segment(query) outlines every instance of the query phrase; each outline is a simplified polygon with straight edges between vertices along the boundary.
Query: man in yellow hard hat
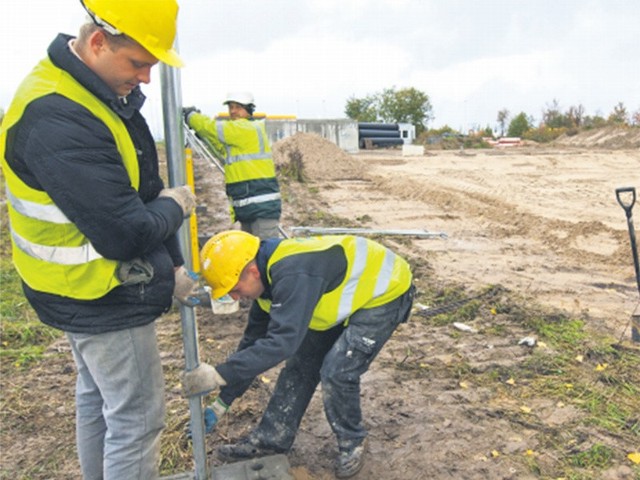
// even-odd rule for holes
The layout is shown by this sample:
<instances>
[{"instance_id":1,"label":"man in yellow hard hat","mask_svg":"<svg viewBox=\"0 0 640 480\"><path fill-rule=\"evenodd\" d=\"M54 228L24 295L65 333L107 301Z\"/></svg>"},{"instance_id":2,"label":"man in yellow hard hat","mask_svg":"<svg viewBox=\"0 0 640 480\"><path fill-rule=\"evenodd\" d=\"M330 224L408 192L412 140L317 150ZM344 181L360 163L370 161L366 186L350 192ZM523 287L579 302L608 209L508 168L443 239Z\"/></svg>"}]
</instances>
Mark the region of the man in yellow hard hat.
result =
<instances>
[{"instance_id":1,"label":"man in yellow hard hat","mask_svg":"<svg viewBox=\"0 0 640 480\"><path fill-rule=\"evenodd\" d=\"M279 237L279 221L281 214L281 197L269 140L264 121L254 120L253 115L255 109L254 96L249 92L229 92L223 103L228 108L229 120L217 120L201 114L195 107L187 107L182 110L186 124L210 145L224 159L225 189L230 202L233 221L240 221L240 229L264 239Z\"/></svg>"},{"instance_id":2,"label":"man in yellow hard hat","mask_svg":"<svg viewBox=\"0 0 640 480\"><path fill-rule=\"evenodd\" d=\"M265 241L242 231L226 231L213 236L201 250L202 276L212 288L214 298L229 294L233 299L246 298L254 300L249 313L248 323L237 351L216 367L203 363L182 377L186 395L201 395L221 387L212 412L218 418L225 413L233 400L243 394L256 376L286 360L269 403L258 426L238 443L219 447L218 454L224 461L235 461L289 451L302 418L318 384L322 383L322 392L326 416L337 439L339 451L335 473L339 479L355 475L363 465L367 433L362 423L360 400L360 379L398 325L408 319L414 295L411 271L406 261L380 244L365 238L347 235L306 238L272 239Z\"/></svg>"},{"instance_id":3,"label":"man in yellow hard hat","mask_svg":"<svg viewBox=\"0 0 640 480\"><path fill-rule=\"evenodd\" d=\"M77 447L83 479L153 479L158 477L159 440L164 424L165 409L163 376L155 330L155 319L170 308L173 296L187 303L195 283L184 267L175 234L196 203L188 186L165 188L159 174L155 143L140 109L145 99L139 86L150 81L150 70L159 60L175 67L182 63L173 48L178 8L176 0L82 0L91 20L81 27L77 39L60 33L50 45L46 56L23 81L7 111L0 132L0 158L6 181L13 261L22 280L24 293L42 322L66 332L77 368L76 403Z\"/></svg>"}]
</instances>

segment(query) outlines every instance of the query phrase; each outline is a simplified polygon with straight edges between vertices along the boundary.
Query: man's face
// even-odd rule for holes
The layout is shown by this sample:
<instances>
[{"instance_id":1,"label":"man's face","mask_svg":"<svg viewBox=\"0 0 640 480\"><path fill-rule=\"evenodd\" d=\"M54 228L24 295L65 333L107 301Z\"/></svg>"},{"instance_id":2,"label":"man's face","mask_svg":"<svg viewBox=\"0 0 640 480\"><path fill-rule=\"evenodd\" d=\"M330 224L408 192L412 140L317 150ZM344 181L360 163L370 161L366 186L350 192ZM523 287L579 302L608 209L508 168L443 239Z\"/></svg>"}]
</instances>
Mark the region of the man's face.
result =
<instances>
[{"instance_id":1,"label":"man's face","mask_svg":"<svg viewBox=\"0 0 640 480\"><path fill-rule=\"evenodd\" d=\"M246 109L240 104L235 102L229 102L227 105L230 118L232 120L247 118L250 116Z\"/></svg>"},{"instance_id":2,"label":"man's face","mask_svg":"<svg viewBox=\"0 0 640 480\"><path fill-rule=\"evenodd\" d=\"M149 84L151 68L159 61L138 43L125 44L114 49L100 32L95 33L100 37L93 39L92 48L93 56L90 67L110 88L117 96L126 96L137 86L141 83Z\"/></svg>"},{"instance_id":3,"label":"man's face","mask_svg":"<svg viewBox=\"0 0 640 480\"><path fill-rule=\"evenodd\" d=\"M255 263L251 263L243 271L238 282L235 286L228 294L235 300L241 299L249 299L254 300L260 297L260 296L264 291L264 287L260 278L259 271Z\"/></svg>"}]
</instances>

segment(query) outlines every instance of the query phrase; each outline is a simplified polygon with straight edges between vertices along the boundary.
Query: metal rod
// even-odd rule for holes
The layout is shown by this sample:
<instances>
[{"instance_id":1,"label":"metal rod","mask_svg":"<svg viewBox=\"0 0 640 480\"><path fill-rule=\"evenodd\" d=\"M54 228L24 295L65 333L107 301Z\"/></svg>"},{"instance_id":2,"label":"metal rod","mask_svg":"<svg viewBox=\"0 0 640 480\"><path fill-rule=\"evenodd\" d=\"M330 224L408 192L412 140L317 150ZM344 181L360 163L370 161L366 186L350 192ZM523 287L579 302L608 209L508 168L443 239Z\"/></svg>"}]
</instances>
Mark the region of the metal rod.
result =
<instances>
[{"instance_id":1,"label":"metal rod","mask_svg":"<svg viewBox=\"0 0 640 480\"><path fill-rule=\"evenodd\" d=\"M296 227L291 227L292 234L327 234L331 235L338 234L353 234L360 235L364 234L379 235L413 236L421 238L438 238L447 239L448 235L443 232L431 232L424 230L411 230L389 229L377 229L355 228L327 227L311 227L300 226Z\"/></svg>"},{"instance_id":2,"label":"metal rod","mask_svg":"<svg viewBox=\"0 0 640 480\"><path fill-rule=\"evenodd\" d=\"M160 68L164 127L169 181L170 187L187 184L184 150L184 139L182 134L181 109L182 100L180 78L178 69L161 64ZM206 454L204 419L201 397L195 396L189 398L189 405L196 480L204 480L209 478L208 466ZM186 370L192 370L199 365L197 325L193 308L181 306L180 310ZM189 224L185 222L178 232L179 241L183 256L189 268L193 268L192 261Z\"/></svg>"},{"instance_id":3,"label":"metal rod","mask_svg":"<svg viewBox=\"0 0 640 480\"><path fill-rule=\"evenodd\" d=\"M213 153L212 148L208 148L204 141L197 137L193 131L184 124L184 131L188 142L195 151L209 161L224 175L224 169L222 165L223 160L219 158Z\"/></svg>"}]
</instances>

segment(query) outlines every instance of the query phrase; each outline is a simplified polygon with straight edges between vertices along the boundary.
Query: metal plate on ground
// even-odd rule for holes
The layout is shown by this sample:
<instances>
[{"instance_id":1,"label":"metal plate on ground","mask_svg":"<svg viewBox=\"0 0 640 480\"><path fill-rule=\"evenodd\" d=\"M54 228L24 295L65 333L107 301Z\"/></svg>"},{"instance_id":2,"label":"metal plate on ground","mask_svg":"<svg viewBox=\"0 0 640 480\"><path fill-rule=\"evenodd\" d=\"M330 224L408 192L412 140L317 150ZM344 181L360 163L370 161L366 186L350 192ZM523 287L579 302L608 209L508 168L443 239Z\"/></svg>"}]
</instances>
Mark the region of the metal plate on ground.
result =
<instances>
[{"instance_id":1,"label":"metal plate on ground","mask_svg":"<svg viewBox=\"0 0 640 480\"><path fill-rule=\"evenodd\" d=\"M215 467L212 472L212 480L294 480L294 477L289 473L290 466L286 455L280 454Z\"/></svg>"},{"instance_id":2,"label":"metal plate on ground","mask_svg":"<svg viewBox=\"0 0 640 480\"><path fill-rule=\"evenodd\" d=\"M288 458L283 454L269 456L225 465L210 469L210 476L211 480L294 480L294 478L289 472L290 466L288 462ZM163 477L160 480L196 480L195 472L187 472Z\"/></svg>"}]
</instances>

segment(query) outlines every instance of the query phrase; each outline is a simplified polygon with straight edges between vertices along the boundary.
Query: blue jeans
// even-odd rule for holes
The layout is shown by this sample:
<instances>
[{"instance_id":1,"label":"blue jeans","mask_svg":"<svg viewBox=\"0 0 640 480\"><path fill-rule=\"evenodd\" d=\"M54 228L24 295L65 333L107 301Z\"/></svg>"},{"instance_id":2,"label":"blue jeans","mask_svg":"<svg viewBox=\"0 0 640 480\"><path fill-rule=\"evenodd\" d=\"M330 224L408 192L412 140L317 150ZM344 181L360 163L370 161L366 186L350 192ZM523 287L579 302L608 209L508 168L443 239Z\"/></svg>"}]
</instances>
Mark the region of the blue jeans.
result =
<instances>
[{"instance_id":1,"label":"blue jeans","mask_svg":"<svg viewBox=\"0 0 640 480\"><path fill-rule=\"evenodd\" d=\"M359 310L351 316L347 327L340 325L327 331L315 331L309 330L299 349L286 363L278 378L273 394L258 426L250 435L250 439L260 445L283 453L291 448L301 421L317 386L321 382L325 414L341 449L350 449L360 444L368 433L363 426L360 399L360 379L399 324L407 320L410 314L415 289L411 287L404 295L389 303L375 308Z\"/></svg>"},{"instance_id":2,"label":"blue jeans","mask_svg":"<svg viewBox=\"0 0 640 480\"><path fill-rule=\"evenodd\" d=\"M78 372L76 391L76 435L78 453L84 480L157 479L158 475L160 434L165 425L164 382L155 329L155 321L145 326L99 334L87 334L67 333Z\"/></svg>"}]
</instances>

